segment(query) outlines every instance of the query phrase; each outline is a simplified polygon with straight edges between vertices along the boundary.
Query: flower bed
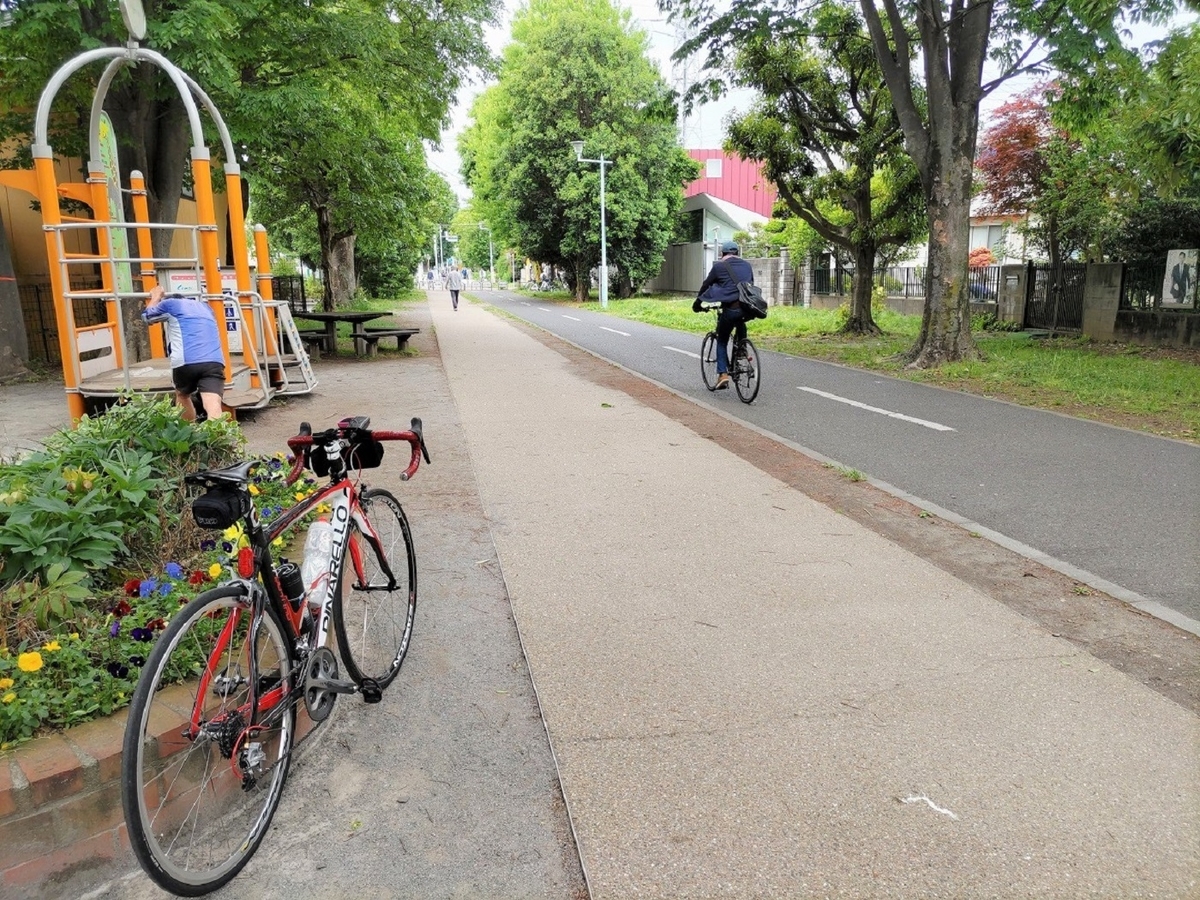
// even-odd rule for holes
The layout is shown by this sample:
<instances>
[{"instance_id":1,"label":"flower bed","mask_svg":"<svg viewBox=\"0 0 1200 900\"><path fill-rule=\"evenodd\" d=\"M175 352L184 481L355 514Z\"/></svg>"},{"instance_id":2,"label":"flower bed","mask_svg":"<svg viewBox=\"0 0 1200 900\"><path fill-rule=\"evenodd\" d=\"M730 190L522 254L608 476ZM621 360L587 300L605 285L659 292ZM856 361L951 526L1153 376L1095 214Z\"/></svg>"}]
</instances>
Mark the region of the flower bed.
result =
<instances>
[{"instance_id":1,"label":"flower bed","mask_svg":"<svg viewBox=\"0 0 1200 900\"><path fill-rule=\"evenodd\" d=\"M245 443L237 424L227 419L197 425L183 420L169 400L133 399L96 419L83 419L76 430L60 432L46 442L46 450L15 463L0 465L0 616L0 751L37 734L108 715L127 704L153 641L181 606L233 571L237 549L247 541L239 524L216 537L193 526L183 476L188 472L227 465L242 458ZM312 475L289 488L283 456L263 458L251 486L263 521L268 523L299 497L314 489Z\"/></svg>"}]
</instances>

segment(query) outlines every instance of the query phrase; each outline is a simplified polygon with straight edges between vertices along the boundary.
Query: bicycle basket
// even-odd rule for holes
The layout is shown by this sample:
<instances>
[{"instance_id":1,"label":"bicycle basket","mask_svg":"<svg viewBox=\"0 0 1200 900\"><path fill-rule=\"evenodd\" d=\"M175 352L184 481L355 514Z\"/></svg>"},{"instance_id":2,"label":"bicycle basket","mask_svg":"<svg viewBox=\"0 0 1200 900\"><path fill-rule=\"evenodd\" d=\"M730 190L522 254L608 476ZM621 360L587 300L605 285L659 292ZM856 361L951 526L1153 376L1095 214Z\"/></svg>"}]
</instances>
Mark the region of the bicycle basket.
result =
<instances>
[{"instance_id":1,"label":"bicycle basket","mask_svg":"<svg viewBox=\"0 0 1200 900\"><path fill-rule=\"evenodd\" d=\"M347 471L379 467L384 453L384 444L369 437L361 440L353 441L350 446L341 452L342 461ZM329 475L329 460L325 453L319 448L314 447L308 458L310 469L320 478Z\"/></svg>"},{"instance_id":2,"label":"bicycle basket","mask_svg":"<svg viewBox=\"0 0 1200 900\"><path fill-rule=\"evenodd\" d=\"M238 489L228 486L213 486L192 502L192 513L196 524L202 528L210 530L223 530L237 523L249 510L249 496Z\"/></svg>"}]
</instances>

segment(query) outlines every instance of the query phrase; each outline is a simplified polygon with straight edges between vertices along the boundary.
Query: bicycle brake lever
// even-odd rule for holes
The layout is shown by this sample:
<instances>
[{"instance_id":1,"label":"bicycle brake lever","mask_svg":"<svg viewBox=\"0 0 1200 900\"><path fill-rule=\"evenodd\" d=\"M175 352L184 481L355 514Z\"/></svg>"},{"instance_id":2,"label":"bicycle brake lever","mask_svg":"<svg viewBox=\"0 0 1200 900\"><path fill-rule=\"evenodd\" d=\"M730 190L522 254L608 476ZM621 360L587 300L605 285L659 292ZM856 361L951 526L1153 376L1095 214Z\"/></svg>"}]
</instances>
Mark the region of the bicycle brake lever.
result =
<instances>
[{"instance_id":1,"label":"bicycle brake lever","mask_svg":"<svg viewBox=\"0 0 1200 900\"><path fill-rule=\"evenodd\" d=\"M422 426L422 420L415 416L411 421L410 428L417 436L424 460L427 464L431 464L431 460L423 437Z\"/></svg>"}]
</instances>

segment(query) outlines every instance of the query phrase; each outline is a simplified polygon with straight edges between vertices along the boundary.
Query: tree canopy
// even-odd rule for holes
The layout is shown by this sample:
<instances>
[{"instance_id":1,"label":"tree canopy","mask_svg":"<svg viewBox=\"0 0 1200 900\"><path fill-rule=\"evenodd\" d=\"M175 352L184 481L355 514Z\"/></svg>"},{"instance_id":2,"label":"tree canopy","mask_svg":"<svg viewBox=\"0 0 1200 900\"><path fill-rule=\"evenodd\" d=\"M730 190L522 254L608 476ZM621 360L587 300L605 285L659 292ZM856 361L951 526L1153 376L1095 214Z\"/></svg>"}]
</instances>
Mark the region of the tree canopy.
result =
<instances>
[{"instance_id":1,"label":"tree canopy","mask_svg":"<svg viewBox=\"0 0 1200 900\"><path fill-rule=\"evenodd\" d=\"M905 146L919 172L925 197L929 244L924 316L920 335L910 354L913 365L924 367L977 354L970 332L968 278L970 207L980 101L1014 75L1052 69L1077 75L1080 83L1095 82L1118 70L1127 54L1121 40L1118 18L1162 20L1176 8L1173 0L1134 0L1121 5L1099 5L1083 0L913 0L860 0L859 5L904 134ZM659 7L701 28L696 38L683 46L678 55L704 54L704 66L714 76L705 86L711 94L726 61L753 27L813 28L813 12L821 0L732 0L725 13L718 13L713 0L659 0ZM984 83L985 62L995 65L998 75Z\"/></svg>"},{"instance_id":2,"label":"tree canopy","mask_svg":"<svg viewBox=\"0 0 1200 900\"><path fill-rule=\"evenodd\" d=\"M195 78L220 108L246 158L240 161L252 192L262 184L261 211L280 215L307 208L317 232L330 236L321 246L329 301L341 301L354 284L354 237L361 233L368 244L379 244L387 233L407 234L416 226L425 197L424 161L420 141L437 139L455 92L469 72L490 65L481 29L495 18L496 0L176 0L167 2L145 2L148 22L146 45L158 50ZM0 137L27 135L32 108L47 78L65 60L90 47L122 44L126 37L115 3L98 0L7 0L7 25L0 30L0 57L21 62L0 68L0 83L10 104ZM118 76L106 104L121 143L122 170L140 169L147 176L152 219L173 222L184 182L189 138L177 95L153 67L141 66ZM60 94L54 145L60 153L78 152L86 135L80 132L98 72L78 74Z\"/></svg>"},{"instance_id":3,"label":"tree canopy","mask_svg":"<svg viewBox=\"0 0 1200 900\"><path fill-rule=\"evenodd\" d=\"M659 270L682 200L681 187L693 178L698 168L677 145L673 105L667 101L667 85L646 56L646 35L631 27L629 14L619 12L606 0L534 0L514 17L512 40L505 51L499 82L476 99L459 145L464 177L474 193L476 211L508 245L536 261L565 269L568 281L582 299L588 295L589 271L600 262L599 165L578 162L569 142L583 139L585 158L605 160L607 255L615 287L623 296Z\"/></svg>"},{"instance_id":4,"label":"tree canopy","mask_svg":"<svg viewBox=\"0 0 1200 900\"><path fill-rule=\"evenodd\" d=\"M729 123L727 146L743 157L764 163L764 173L776 186L789 214L800 219L825 241L849 255L857 276L846 330L861 332L877 332L871 310L872 279L878 250L906 245L922 234L922 198L915 167L903 151L903 137L868 37L853 7L830 0L812 12L820 41L808 29L801 33L765 29L743 40L731 69L736 83L758 89L760 100L746 113Z\"/></svg>"}]
</instances>

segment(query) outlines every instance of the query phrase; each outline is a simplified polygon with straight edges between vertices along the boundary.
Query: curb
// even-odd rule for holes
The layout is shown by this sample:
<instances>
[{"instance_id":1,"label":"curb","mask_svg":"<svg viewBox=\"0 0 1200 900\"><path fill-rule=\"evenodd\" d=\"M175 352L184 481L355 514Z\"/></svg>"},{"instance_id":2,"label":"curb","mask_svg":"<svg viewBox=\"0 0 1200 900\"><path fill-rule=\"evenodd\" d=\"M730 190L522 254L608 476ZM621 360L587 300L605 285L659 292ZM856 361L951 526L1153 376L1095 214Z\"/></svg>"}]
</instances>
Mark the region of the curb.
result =
<instances>
[{"instance_id":1,"label":"curb","mask_svg":"<svg viewBox=\"0 0 1200 900\"><path fill-rule=\"evenodd\" d=\"M39 737L0 756L0 896L37 887L79 868L93 868L127 856L131 867L133 862L121 804L121 763L127 708L105 718L94 720L61 732ZM315 727L301 707L297 722L297 746ZM48 891L36 891L42 897Z\"/></svg>"}]
</instances>

